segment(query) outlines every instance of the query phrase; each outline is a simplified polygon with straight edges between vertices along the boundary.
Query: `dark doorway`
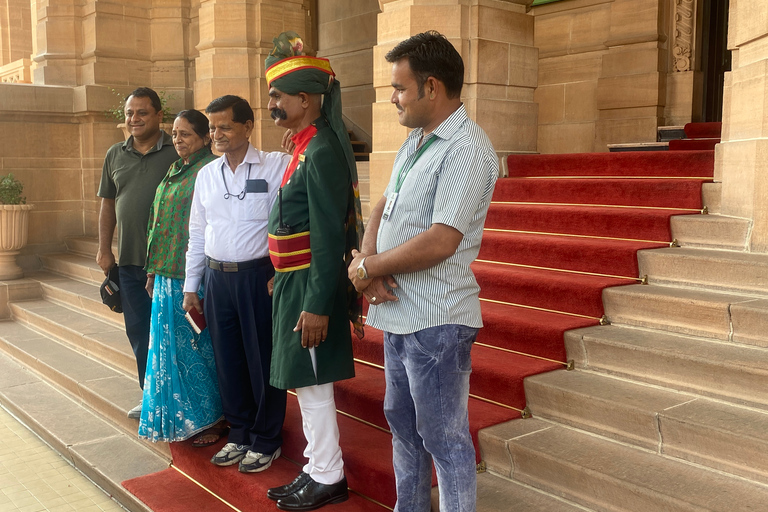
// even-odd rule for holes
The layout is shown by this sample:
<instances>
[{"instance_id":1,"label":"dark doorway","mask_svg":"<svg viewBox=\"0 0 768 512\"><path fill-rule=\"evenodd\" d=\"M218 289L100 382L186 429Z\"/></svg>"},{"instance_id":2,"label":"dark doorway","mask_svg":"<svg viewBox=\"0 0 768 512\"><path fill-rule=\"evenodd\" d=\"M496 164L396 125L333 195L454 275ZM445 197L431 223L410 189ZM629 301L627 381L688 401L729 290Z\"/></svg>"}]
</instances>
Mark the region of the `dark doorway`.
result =
<instances>
[{"instance_id":1,"label":"dark doorway","mask_svg":"<svg viewBox=\"0 0 768 512\"><path fill-rule=\"evenodd\" d=\"M727 48L729 0L703 0L702 44L702 56L703 90L702 121L709 122L722 121L724 74L731 70L731 53Z\"/></svg>"}]
</instances>

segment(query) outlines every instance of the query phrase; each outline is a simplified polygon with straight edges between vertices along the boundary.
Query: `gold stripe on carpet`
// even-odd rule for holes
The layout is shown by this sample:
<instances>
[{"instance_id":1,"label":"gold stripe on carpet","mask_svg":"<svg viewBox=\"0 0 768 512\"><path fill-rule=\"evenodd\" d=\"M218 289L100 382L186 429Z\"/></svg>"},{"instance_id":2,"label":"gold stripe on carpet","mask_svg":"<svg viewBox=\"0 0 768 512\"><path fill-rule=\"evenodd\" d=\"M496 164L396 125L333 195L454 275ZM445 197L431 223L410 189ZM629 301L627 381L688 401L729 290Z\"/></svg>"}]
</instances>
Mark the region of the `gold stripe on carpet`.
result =
<instances>
[{"instance_id":1,"label":"gold stripe on carpet","mask_svg":"<svg viewBox=\"0 0 768 512\"><path fill-rule=\"evenodd\" d=\"M350 488L349 491L355 494L368 501L380 506L385 509L388 510L393 511L394 509L385 505L382 503L361 493Z\"/></svg>"},{"instance_id":2,"label":"gold stripe on carpet","mask_svg":"<svg viewBox=\"0 0 768 512\"><path fill-rule=\"evenodd\" d=\"M354 362L355 362L372 367L382 370L385 370L384 366L371 362L363 360L356 358L354 358Z\"/></svg>"},{"instance_id":3,"label":"gold stripe on carpet","mask_svg":"<svg viewBox=\"0 0 768 512\"><path fill-rule=\"evenodd\" d=\"M621 205L597 204L583 203L567 203L545 202L533 202L511 201L491 201L490 204L503 205L530 205L580 207L616 208L632 209L662 210L688 212L695 212L704 213L704 209L682 208L669 207L645 206Z\"/></svg>"},{"instance_id":4,"label":"gold stripe on carpet","mask_svg":"<svg viewBox=\"0 0 768 512\"><path fill-rule=\"evenodd\" d=\"M684 180L694 180L715 181L713 176L705 177L668 176L637 176L615 175L605 176L597 175L575 176L568 175L566 176L556 176L510 176L500 179L667 179L671 180L675 179Z\"/></svg>"},{"instance_id":5,"label":"gold stripe on carpet","mask_svg":"<svg viewBox=\"0 0 768 512\"><path fill-rule=\"evenodd\" d=\"M563 365L567 367L569 366L569 363L540 356L526 353L505 348L478 342L475 342L475 345L477 345L492 349L514 354L536 359L542 360L554 363Z\"/></svg>"},{"instance_id":6,"label":"gold stripe on carpet","mask_svg":"<svg viewBox=\"0 0 768 512\"><path fill-rule=\"evenodd\" d=\"M609 237L593 235L572 234L566 233L543 232L520 230L516 230L497 228L484 228L484 231L497 232L514 233L538 235L570 237L579 238L586 238L602 240L609 240L635 242L643 243L669 245L671 246L676 242L664 241L657 241L653 240L637 239L614 237Z\"/></svg>"},{"instance_id":7,"label":"gold stripe on carpet","mask_svg":"<svg viewBox=\"0 0 768 512\"><path fill-rule=\"evenodd\" d=\"M338 413L356 421L391 435L391 431L372 423L350 414L340 410L336 409L337 413ZM295 391L290 391L289 389L288 393L292 395L296 396Z\"/></svg>"},{"instance_id":8,"label":"gold stripe on carpet","mask_svg":"<svg viewBox=\"0 0 768 512\"><path fill-rule=\"evenodd\" d=\"M521 409L505 404L486 398L475 395L470 393L468 397L481 401L504 408L520 412L524 419L531 412L527 408Z\"/></svg>"},{"instance_id":9,"label":"gold stripe on carpet","mask_svg":"<svg viewBox=\"0 0 768 512\"><path fill-rule=\"evenodd\" d=\"M555 310L533 306L502 301L491 299L481 298L478 300L486 302L499 304L514 307L518 307L523 308L564 315L594 320L598 322L602 322L602 318L595 317L574 313Z\"/></svg>"},{"instance_id":10,"label":"gold stripe on carpet","mask_svg":"<svg viewBox=\"0 0 768 512\"><path fill-rule=\"evenodd\" d=\"M213 496L221 502L233 510L238 512L242 512L242 511L209 489L192 477L177 467L171 462L170 467L178 472L205 491Z\"/></svg>"},{"instance_id":11,"label":"gold stripe on carpet","mask_svg":"<svg viewBox=\"0 0 768 512\"><path fill-rule=\"evenodd\" d=\"M517 267L522 268L526 268L542 270L591 276L612 278L643 282L643 278L639 278L599 273L582 271L554 268L520 264L496 261L479 259L474 260L483 263L502 265Z\"/></svg>"}]
</instances>

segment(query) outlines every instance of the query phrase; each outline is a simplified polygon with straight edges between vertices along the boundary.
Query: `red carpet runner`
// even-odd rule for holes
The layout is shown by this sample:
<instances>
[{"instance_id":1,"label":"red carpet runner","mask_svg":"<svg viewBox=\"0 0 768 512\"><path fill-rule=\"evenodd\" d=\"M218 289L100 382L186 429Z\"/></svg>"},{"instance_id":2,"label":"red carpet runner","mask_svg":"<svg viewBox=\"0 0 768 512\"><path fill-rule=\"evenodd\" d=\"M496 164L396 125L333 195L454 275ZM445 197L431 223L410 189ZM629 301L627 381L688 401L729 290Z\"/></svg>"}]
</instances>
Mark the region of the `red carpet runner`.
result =
<instances>
[{"instance_id":1,"label":"red carpet runner","mask_svg":"<svg viewBox=\"0 0 768 512\"><path fill-rule=\"evenodd\" d=\"M670 152L632 152L566 155L515 155L508 157L509 178L499 179L489 211L483 243L473 270L481 287L484 326L474 347L470 407L471 430L476 443L479 429L519 417L525 407L523 381L527 376L566 367L563 335L566 330L598 324L604 312L601 297L603 288L638 282L637 250L667 246L671 241L669 216L701 213L701 183L713 179L714 151L678 151ZM382 332L367 327L364 340L353 339L357 364L357 378L336 384L336 396L346 472L350 488L357 492L349 502L329 508L335 512L385 510L360 494L391 508L395 503L394 480L391 464L391 439L382 409L384 393ZM305 443L296 399L291 395L284 430L283 456L269 471L256 475L240 475L235 467L217 468L206 462L217 448L193 449L186 443L172 446L174 465L241 511L274 510L274 503L265 498L266 488L291 481L300 468L285 459L301 462ZM202 501L209 496L171 470L125 482L125 486L158 512L193 509L180 504L194 486Z\"/></svg>"}]
</instances>

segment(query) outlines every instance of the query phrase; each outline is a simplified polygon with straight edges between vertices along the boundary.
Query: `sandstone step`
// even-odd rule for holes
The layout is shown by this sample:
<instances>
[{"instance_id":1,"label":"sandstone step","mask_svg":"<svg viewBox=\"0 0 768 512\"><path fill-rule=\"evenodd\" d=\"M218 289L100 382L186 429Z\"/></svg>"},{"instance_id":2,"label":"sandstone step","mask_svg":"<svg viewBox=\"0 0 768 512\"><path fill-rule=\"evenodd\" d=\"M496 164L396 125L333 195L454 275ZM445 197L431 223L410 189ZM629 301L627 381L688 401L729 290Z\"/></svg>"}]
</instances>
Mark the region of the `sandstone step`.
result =
<instances>
[{"instance_id":1,"label":"sandstone step","mask_svg":"<svg viewBox=\"0 0 768 512\"><path fill-rule=\"evenodd\" d=\"M768 404L768 389L765 385L768 374L768 350L763 348L720 342L714 340L655 331L622 327L612 325L586 328L567 332L565 336L566 349L569 356L578 368L617 375L635 380L731 401L741 404L764 406Z\"/></svg>"},{"instance_id":2,"label":"sandstone step","mask_svg":"<svg viewBox=\"0 0 768 512\"><path fill-rule=\"evenodd\" d=\"M607 437L655 451L659 448L660 437L657 416L659 412L693 400L692 395L659 388L582 370L576 371L557 370L525 378L525 387L527 404L534 417L547 419L599 434Z\"/></svg>"},{"instance_id":3,"label":"sandstone step","mask_svg":"<svg viewBox=\"0 0 768 512\"><path fill-rule=\"evenodd\" d=\"M519 483L488 472L477 474L477 501L476 512L591 512L583 507L568 503L563 500ZM435 512L439 510L439 489L435 486L432 491L432 505L431 510Z\"/></svg>"},{"instance_id":4,"label":"sandstone step","mask_svg":"<svg viewBox=\"0 0 768 512\"><path fill-rule=\"evenodd\" d=\"M67 343L75 350L104 362L128 376L135 377L137 373L135 358L128 340L122 327L112 322L107 322L56 303L44 300L14 302L10 306L14 319Z\"/></svg>"},{"instance_id":5,"label":"sandstone step","mask_svg":"<svg viewBox=\"0 0 768 512\"><path fill-rule=\"evenodd\" d=\"M568 371L560 370L527 378L525 386L528 405L535 417L557 422L651 450L759 481L768 484L768 461L764 456L768 447L768 431L764 428L768 420L768 410L748 408L691 394L629 381L587 371Z\"/></svg>"},{"instance_id":6,"label":"sandstone step","mask_svg":"<svg viewBox=\"0 0 768 512\"><path fill-rule=\"evenodd\" d=\"M10 302L37 299L42 298L42 290L39 282L28 278L21 278L16 280L6 281L0 281L0 319L6 319L10 318Z\"/></svg>"},{"instance_id":7,"label":"sandstone step","mask_svg":"<svg viewBox=\"0 0 768 512\"><path fill-rule=\"evenodd\" d=\"M684 126L659 126L657 133L657 137L659 141L664 141L668 142L672 140L682 139L686 138Z\"/></svg>"},{"instance_id":8,"label":"sandstone step","mask_svg":"<svg viewBox=\"0 0 768 512\"><path fill-rule=\"evenodd\" d=\"M763 254L696 248L662 248L637 251L640 275L647 275L650 284L655 284L703 288L715 290L768 296L768 254Z\"/></svg>"},{"instance_id":9,"label":"sandstone step","mask_svg":"<svg viewBox=\"0 0 768 512\"><path fill-rule=\"evenodd\" d=\"M732 305L730 311L732 320L733 332L732 338L734 342L753 345L763 347L768 347L768 300L762 299L744 303Z\"/></svg>"},{"instance_id":10,"label":"sandstone step","mask_svg":"<svg viewBox=\"0 0 768 512\"><path fill-rule=\"evenodd\" d=\"M698 336L710 337L721 340L729 340L731 336L731 321L730 308L735 305L753 302L757 298L734 294L703 290L678 288L654 285L641 285L637 284L603 289L603 301L607 318L611 323L642 327Z\"/></svg>"},{"instance_id":11,"label":"sandstone step","mask_svg":"<svg viewBox=\"0 0 768 512\"><path fill-rule=\"evenodd\" d=\"M50 254L42 254L40 257L44 269L94 284L100 285L104 279L104 273L95 262L95 258L73 253L52 253Z\"/></svg>"},{"instance_id":12,"label":"sandstone step","mask_svg":"<svg viewBox=\"0 0 768 512\"><path fill-rule=\"evenodd\" d=\"M506 445L509 456L509 474L515 480L533 486L585 506L607 511L646 512L652 511L683 512L702 510L717 512L764 510L768 494L768 488L759 484L672 459L575 430L534 419L506 423L492 428L498 444Z\"/></svg>"},{"instance_id":13,"label":"sandstone step","mask_svg":"<svg viewBox=\"0 0 768 512\"><path fill-rule=\"evenodd\" d=\"M663 453L730 473L768 484L768 460L765 456L768 446L768 431L765 427L768 422L768 410L739 407L735 405L703 398L699 398L688 403L660 412L659 418Z\"/></svg>"},{"instance_id":14,"label":"sandstone step","mask_svg":"<svg viewBox=\"0 0 768 512\"><path fill-rule=\"evenodd\" d=\"M712 183L702 183L702 204L707 207L710 214L720 214L721 208L722 182L714 182Z\"/></svg>"},{"instance_id":15,"label":"sandstone step","mask_svg":"<svg viewBox=\"0 0 768 512\"><path fill-rule=\"evenodd\" d=\"M28 275L27 277L40 283L43 298L49 301L67 306L114 325L122 329L124 328L124 318L122 314L113 312L102 303L99 289L97 285L76 280L63 275L45 271L40 271Z\"/></svg>"},{"instance_id":16,"label":"sandstone step","mask_svg":"<svg viewBox=\"0 0 768 512\"><path fill-rule=\"evenodd\" d=\"M137 421L127 418L126 413L141 400L142 394L135 377L129 377L125 374L48 337L17 322L0 322L0 348L28 368L34 371L56 386L66 391L80 403L84 404L127 432L136 435Z\"/></svg>"},{"instance_id":17,"label":"sandstone step","mask_svg":"<svg viewBox=\"0 0 768 512\"><path fill-rule=\"evenodd\" d=\"M121 486L122 481L162 470L168 467L170 458L146 447L132 435L126 433L42 380L39 376L17 364L6 355L0 353L0 403L67 460L131 512L152 512Z\"/></svg>"},{"instance_id":18,"label":"sandstone step","mask_svg":"<svg viewBox=\"0 0 768 512\"><path fill-rule=\"evenodd\" d=\"M92 237L70 237L65 240L66 247L69 252L93 258L94 260L98 251L98 238ZM112 247L116 247L115 243Z\"/></svg>"},{"instance_id":19,"label":"sandstone step","mask_svg":"<svg viewBox=\"0 0 768 512\"><path fill-rule=\"evenodd\" d=\"M751 222L745 219L715 215L680 215L670 217L670 225L672 237L683 247L704 247L737 250L745 250Z\"/></svg>"}]
</instances>

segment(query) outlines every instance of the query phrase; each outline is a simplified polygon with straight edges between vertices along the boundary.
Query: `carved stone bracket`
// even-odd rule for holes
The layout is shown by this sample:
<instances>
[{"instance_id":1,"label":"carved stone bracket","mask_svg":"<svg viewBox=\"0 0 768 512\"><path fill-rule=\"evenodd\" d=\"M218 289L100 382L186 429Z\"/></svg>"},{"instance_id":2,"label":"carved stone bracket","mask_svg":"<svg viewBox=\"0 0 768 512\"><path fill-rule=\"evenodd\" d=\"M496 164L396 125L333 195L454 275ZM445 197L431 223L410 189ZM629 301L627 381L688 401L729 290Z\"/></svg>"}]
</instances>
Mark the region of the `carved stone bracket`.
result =
<instances>
[{"instance_id":1,"label":"carved stone bracket","mask_svg":"<svg viewBox=\"0 0 768 512\"><path fill-rule=\"evenodd\" d=\"M695 0L675 0L674 15L675 24L674 29L674 40L672 48L673 66L674 71L679 72L689 71L692 69L693 53L693 48L695 25L695 11L696 7Z\"/></svg>"}]
</instances>

